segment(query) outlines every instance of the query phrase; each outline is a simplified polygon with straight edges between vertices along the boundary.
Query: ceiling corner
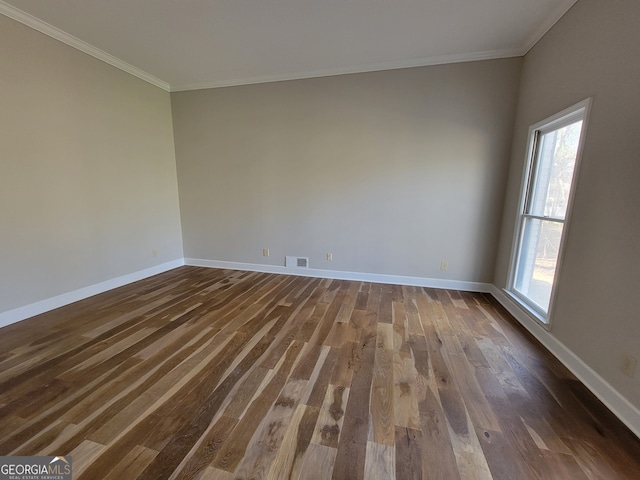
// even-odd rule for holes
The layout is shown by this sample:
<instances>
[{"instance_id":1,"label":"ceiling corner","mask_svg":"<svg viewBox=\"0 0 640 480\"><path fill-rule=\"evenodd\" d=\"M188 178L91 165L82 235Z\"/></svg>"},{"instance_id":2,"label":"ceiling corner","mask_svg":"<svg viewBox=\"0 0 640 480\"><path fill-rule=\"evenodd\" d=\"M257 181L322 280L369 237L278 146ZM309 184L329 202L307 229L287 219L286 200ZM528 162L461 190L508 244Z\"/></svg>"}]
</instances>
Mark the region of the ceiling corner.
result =
<instances>
[{"instance_id":1,"label":"ceiling corner","mask_svg":"<svg viewBox=\"0 0 640 480\"><path fill-rule=\"evenodd\" d=\"M546 19L525 43L522 48L522 56L526 55L546 34L575 4L579 0L566 0L558 2L557 7Z\"/></svg>"},{"instance_id":2,"label":"ceiling corner","mask_svg":"<svg viewBox=\"0 0 640 480\"><path fill-rule=\"evenodd\" d=\"M130 74L168 92L170 91L170 84L108 53L37 18L0 0L0 14L1 14L50 37L121 70Z\"/></svg>"}]
</instances>

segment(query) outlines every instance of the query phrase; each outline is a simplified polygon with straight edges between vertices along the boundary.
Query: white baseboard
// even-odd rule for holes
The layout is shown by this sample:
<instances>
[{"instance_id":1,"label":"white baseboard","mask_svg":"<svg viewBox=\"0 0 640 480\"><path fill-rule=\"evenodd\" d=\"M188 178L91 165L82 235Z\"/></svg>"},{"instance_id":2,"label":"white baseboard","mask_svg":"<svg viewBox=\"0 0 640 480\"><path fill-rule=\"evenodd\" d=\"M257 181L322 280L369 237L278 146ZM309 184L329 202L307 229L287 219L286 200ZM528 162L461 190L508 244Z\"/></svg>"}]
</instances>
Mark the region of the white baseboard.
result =
<instances>
[{"instance_id":1,"label":"white baseboard","mask_svg":"<svg viewBox=\"0 0 640 480\"><path fill-rule=\"evenodd\" d=\"M608 408L640 439L640 410L633 405L603 378L574 353L534 319L498 287L491 285L490 292L502 306L506 308L512 315L566 367Z\"/></svg>"},{"instance_id":2,"label":"white baseboard","mask_svg":"<svg viewBox=\"0 0 640 480\"><path fill-rule=\"evenodd\" d=\"M465 291L469 291L489 293L493 285L487 283L462 281L406 276L354 272L319 269L296 268L273 265L222 261L189 258L185 258L185 265L215 268L235 270L240 270L311 277L379 283L414 286Z\"/></svg>"},{"instance_id":3,"label":"white baseboard","mask_svg":"<svg viewBox=\"0 0 640 480\"><path fill-rule=\"evenodd\" d=\"M75 302L134 282L178 267L184 265L184 259L180 258L166 263L108 280L73 291L69 292L21 307L0 313L0 328L17 322Z\"/></svg>"}]
</instances>

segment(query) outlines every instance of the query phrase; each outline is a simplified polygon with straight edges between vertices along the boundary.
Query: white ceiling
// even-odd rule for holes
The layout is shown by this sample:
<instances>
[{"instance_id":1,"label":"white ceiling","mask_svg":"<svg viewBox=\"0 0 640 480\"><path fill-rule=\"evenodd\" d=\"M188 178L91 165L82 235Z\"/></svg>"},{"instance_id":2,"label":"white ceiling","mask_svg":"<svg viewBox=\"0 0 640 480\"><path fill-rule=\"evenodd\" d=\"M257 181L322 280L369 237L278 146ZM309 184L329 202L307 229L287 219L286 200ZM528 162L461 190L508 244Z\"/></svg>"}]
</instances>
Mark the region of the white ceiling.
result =
<instances>
[{"instance_id":1,"label":"white ceiling","mask_svg":"<svg viewBox=\"0 0 640 480\"><path fill-rule=\"evenodd\" d=\"M397 68L524 55L577 0L4 0L0 0L0 12L161 87L172 91Z\"/></svg>"}]
</instances>

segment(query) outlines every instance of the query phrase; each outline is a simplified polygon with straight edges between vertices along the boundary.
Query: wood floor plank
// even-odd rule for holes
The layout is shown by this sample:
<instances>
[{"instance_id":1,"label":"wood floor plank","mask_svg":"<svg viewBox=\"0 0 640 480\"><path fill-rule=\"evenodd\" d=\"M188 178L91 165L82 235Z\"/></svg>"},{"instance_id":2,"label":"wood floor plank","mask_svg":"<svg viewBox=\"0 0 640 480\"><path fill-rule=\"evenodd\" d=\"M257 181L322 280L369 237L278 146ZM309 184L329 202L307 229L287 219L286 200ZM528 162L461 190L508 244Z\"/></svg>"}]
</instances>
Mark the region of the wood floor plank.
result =
<instances>
[{"instance_id":1,"label":"wood floor plank","mask_svg":"<svg viewBox=\"0 0 640 480\"><path fill-rule=\"evenodd\" d=\"M231 473L211 467L207 467L200 476L196 477L199 480L233 480L235 476Z\"/></svg>"},{"instance_id":2,"label":"wood floor plank","mask_svg":"<svg viewBox=\"0 0 640 480\"><path fill-rule=\"evenodd\" d=\"M394 422L395 426L404 427L410 429L420 429L421 422L418 404L423 398L426 378L420 375L415 366L415 360L413 356L413 351L410 351L408 356L401 356L399 352L393 352L393 394Z\"/></svg>"},{"instance_id":3,"label":"wood floor plank","mask_svg":"<svg viewBox=\"0 0 640 480\"><path fill-rule=\"evenodd\" d=\"M137 478L140 474L155 457L158 452L138 445L136 445L129 453L108 472L104 478L104 480L119 480L129 478Z\"/></svg>"},{"instance_id":4,"label":"wood floor plank","mask_svg":"<svg viewBox=\"0 0 640 480\"><path fill-rule=\"evenodd\" d=\"M106 450L106 446L87 440L85 440L73 450L68 453L72 458L73 476L81 477L82 475L92 463L98 457Z\"/></svg>"},{"instance_id":5,"label":"wood floor plank","mask_svg":"<svg viewBox=\"0 0 640 480\"><path fill-rule=\"evenodd\" d=\"M75 479L212 479L253 478L284 479L535 479L558 478L623 480L640 478L640 441L488 294L184 266L0 329L0 455L72 454Z\"/></svg>"},{"instance_id":6,"label":"wood floor plank","mask_svg":"<svg viewBox=\"0 0 640 480\"><path fill-rule=\"evenodd\" d=\"M350 390L341 386L329 385L318 417L316 426L311 441L317 444L328 446L333 448L337 448L344 421L344 417L346 406L346 402L349 397Z\"/></svg>"},{"instance_id":7,"label":"wood floor plank","mask_svg":"<svg viewBox=\"0 0 640 480\"><path fill-rule=\"evenodd\" d=\"M422 435L424 444L422 471L426 478L432 477L436 478L459 479L460 477L449 429L448 417L453 419L453 424L457 425L456 416L450 405L448 410L444 408L440 390L452 382L441 352L442 342L433 325L428 322L428 317L423 317L422 321L429 348L430 367L431 371L429 375L424 396L418 405L420 414ZM444 397L446 402L449 398L445 392Z\"/></svg>"},{"instance_id":8,"label":"wood floor plank","mask_svg":"<svg viewBox=\"0 0 640 480\"><path fill-rule=\"evenodd\" d=\"M396 389L394 383L394 353L391 349L376 348L370 400L371 424L371 434L369 439L373 442L390 446L395 445L395 417L394 413L396 408L401 408L394 405L394 401Z\"/></svg>"},{"instance_id":9,"label":"wood floor plank","mask_svg":"<svg viewBox=\"0 0 640 480\"><path fill-rule=\"evenodd\" d=\"M345 419L337 450L335 463L333 471L333 478L337 480L346 478L363 479L364 475L369 421L370 414L369 410L371 386L375 356L375 344L376 333L375 316L367 321L367 317L363 312L356 322L360 331L360 340L357 345L360 352L359 361L354 370L354 376L351 383L350 392L345 415Z\"/></svg>"},{"instance_id":10,"label":"wood floor plank","mask_svg":"<svg viewBox=\"0 0 640 480\"><path fill-rule=\"evenodd\" d=\"M214 466L233 473L242 460L253 435L255 426L264 418L271 404L270 399L276 397L283 387L301 347L300 343L294 342L288 350L276 375L253 402L223 445Z\"/></svg>"},{"instance_id":11,"label":"wood floor plank","mask_svg":"<svg viewBox=\"0 0 640 480\"><path fill-rule=\"evenodd\" d=\"M328 480L334 478L333 470L335 465L336 453L336 449L316 444L310 444L305 456L303 465L298 480ZM294 480L295 476L290 478Z\"/></svg>"},{"instance_id":12,"label":"wood floor plank","mask_svg":"<svg viewBox=\"0 0 640 480\"><path fill-rule=\"evenodd\" d=\"M527 473L522 468L519 462L505 462L504 458L513 458L515 454L512 446L501 432L490 431L483 429L477 429L476 431L481 447L494 480L509 480L523 478L527 478Z\"/></svg>"},{"instance_id":13,"label":"wood floor plank","mask_svg":"<svg viewBox=\"0 0 640 480\"><path fill-rule=\"evenodd\" d=\"M366 451L366 457L364 478L374 480L385 480L394 477L396 472L395 463L395 449L391 446L368 441Z\"/></svg>"},{"instance_id":14,"label":"wood floor plank","mask_svg":"<svg viewBox=\"0 0 640 480\"><path fill-rule=\"evenodd\" d=\"M272 465L277 459L277 454L281 449L288 429L294 418L300 395L304 388L305 380L294 380L286 384L275 403L262 421L256 432L239 465L235 470L236 477L245 478L265 478L269 476Z\"/></svg>"},{"instance_id":15,"label":"wood floor plank","mask_svg":"<svg viewBox=\"0 0 640 480\"><path fill-rule=\"evenodd\" d=\"M268 479L277 480L285 478L289 478L294 475L295 462L302 452L297 451L300 425L305 416L306 410L306 405L298 404L281 441L277 447L277 453L273 461L266 477Z\"/></svg>"},{"instance_id":16,"label":"wood floor plank","mask_svg":"<svg viewBox=\"0 0 640 480\"><path fill-rule=\"evenodd\" d=\"M473 425L490 430L499 431L500 429L499 423L490 405L487 401L477 382L475 375L475 367L469 363L465 356L455 355L449 355L448 357L452 368L451 372L458 389L465 399L465 404L472 421Z\"/></svg>"},{"instance_id":17,"label":"wood floor plank","mask_svg":"<svg viewBox=\"0 0 640 480\"><path fill-rule=\"evenodd\" d=\"M397 426L395 429L395 466L396 464L395 477L398 480L421 480L423 477L422 467L423 443L421 431Z\"/></svg>"},{"instance_id":18,"label":"wood floor plank","mask_svg":"<svg viewBox=\"0 0 640 480\"><path fill-rule=\"evenodd\" d=\"M278 467L269 475L274 476L279 470L284 474L279 478L288 478L292 479L303 478L307 473L304 469L305 460L308 450L314 447L311 441L319 414L319 408L311 407L304 405L299 405L298 409L304 409L296 431L292 431L291 435L295 434L295 445L291 445L290 450L283 453L287 460L291 458L291 467L288 474L286 474L286 468ZM330 450L334 452L332 457L335 457L335 449ZM283 451L288 447L282 446Z\"/></svg>"},{"instance_id":19,"label":"wood floor plank","mask_svg":"<svg viewBox=\"0 0 640 480\"><path fill-rule=\"evenodd\" d=\"M175 478L193 478L198 476L198 474L209 468L209 465L218 454L229 433L237 426L239 419L222 415L206 430L182 461L179 466L179 470L174 472Z\"/></svg>"}]
</instances>

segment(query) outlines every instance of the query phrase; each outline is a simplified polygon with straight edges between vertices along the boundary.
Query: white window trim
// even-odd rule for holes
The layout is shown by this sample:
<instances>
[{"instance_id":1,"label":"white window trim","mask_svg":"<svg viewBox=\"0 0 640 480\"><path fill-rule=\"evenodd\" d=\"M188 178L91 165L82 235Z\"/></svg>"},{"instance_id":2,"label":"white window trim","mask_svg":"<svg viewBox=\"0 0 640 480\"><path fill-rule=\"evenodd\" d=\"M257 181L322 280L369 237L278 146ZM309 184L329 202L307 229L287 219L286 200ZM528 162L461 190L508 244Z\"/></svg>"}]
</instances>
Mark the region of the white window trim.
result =
<instances>
[{"instance_id":1,"label":"white window trim","mask_svg":"<svg viewBox=\"0 0 640 480\"><path fill-rule=\"evenodd\" d=\"M589 117L592 102L592 98L588 98L576 104L531 126L528 131L525 165L520 186L518 208L516 214L507 285L503 290L520 308L546 330L551 330L552 321L555 308L558 279L561 275L567 232L569 228L575 193ZM581 117L583 121L572 181L572 186L568 198L563 230L560 242L554 283L551 290L549 306L547 314L535 308L522 298L514 287L515 281L517 257L519 253L522 230L524 223L520 220L524 214L524 210L527 194L526 190L531 173L535 144L535 132L538 131L543 134L574 122Z\"/></svg>"}]
</instances>

